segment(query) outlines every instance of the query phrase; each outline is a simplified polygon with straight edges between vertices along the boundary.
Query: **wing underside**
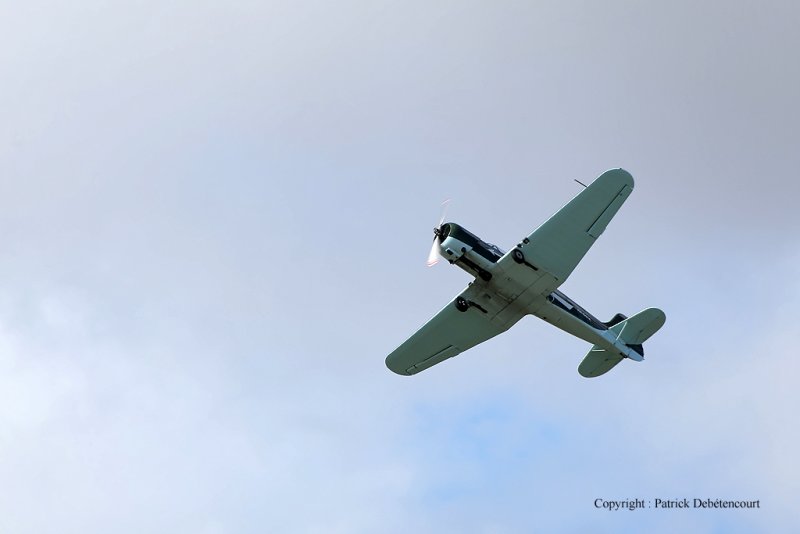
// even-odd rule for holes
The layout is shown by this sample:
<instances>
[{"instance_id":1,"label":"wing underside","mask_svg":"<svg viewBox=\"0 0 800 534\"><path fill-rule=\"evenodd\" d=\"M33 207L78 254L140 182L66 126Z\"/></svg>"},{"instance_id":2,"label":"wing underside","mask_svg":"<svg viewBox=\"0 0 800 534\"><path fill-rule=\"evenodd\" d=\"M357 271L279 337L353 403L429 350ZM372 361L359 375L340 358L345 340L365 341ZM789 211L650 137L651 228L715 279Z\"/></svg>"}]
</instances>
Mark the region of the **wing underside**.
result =
<instances>
[{"instance_id":1,"label":"wing underside","mask_svg":"<svg viewBox=\"0 0 800 534\"><path fill-rule=\"evenodd\" d=\"M386 366L397 374L412 375L468 349L505 331L507 328L499 326L486 319L483 312L477 309L470 309L465 312L458 311L454 299L419 330L386 358Z\"/></svg>"},{"instance_id":2,"label":"wing underside","mask_svg":"<svg viewBox=\"0 0 800 534\"><path fill-rule=\"evenodd\" d=\"M561 284L565 281L601 234L632 191L634 184L632 176L624 169L614 169L605 172L524 240L520 248L531 264L552 274ZM504 257L500 262L509 260Z\"/></svg>"}]
</instances>

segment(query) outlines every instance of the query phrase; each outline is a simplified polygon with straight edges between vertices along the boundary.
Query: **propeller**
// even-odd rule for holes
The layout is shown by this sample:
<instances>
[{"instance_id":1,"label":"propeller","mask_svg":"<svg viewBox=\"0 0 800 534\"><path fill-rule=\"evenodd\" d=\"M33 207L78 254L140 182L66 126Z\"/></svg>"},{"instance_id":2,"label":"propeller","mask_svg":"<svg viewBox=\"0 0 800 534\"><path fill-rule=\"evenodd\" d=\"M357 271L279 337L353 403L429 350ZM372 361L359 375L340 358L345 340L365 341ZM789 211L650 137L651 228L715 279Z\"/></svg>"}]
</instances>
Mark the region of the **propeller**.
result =
<instances>
[{"instance_id":1,"label":"propeller","mask_svg":"<svg viewBox=\"0 0 800 534\"><path fill-rule=\"evenodd\" d=\"M441 231L440 229L444 221L448 206L449 206L450 199L446 199L442 204L439 222L434 229L434 237L431 249L427 261L427 266L430 267L438 263L439 259L438 248L441 238Z\"/></svg>"}]
</instances>

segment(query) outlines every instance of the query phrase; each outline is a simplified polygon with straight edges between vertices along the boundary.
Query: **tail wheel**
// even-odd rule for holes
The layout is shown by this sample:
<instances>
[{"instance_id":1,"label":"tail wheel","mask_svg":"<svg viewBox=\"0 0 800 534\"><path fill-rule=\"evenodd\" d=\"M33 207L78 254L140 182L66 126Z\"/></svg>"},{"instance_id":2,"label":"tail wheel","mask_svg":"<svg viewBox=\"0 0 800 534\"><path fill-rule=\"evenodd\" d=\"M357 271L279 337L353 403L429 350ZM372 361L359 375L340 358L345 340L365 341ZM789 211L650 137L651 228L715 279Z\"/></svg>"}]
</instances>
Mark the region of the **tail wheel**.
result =
<instances>
[{"instance_id":1,"label":"tail wheel","mask_svg":"<svg viewBox=\"0 0 800 534\"><path fill-rule=\"evenodd\" d=\"M516 263L521 264L525 263L525 257L523 253L520 249L516 248L512 251L512 257L513 259Z\"/></svg>"},{"instance_id":2,"label":"tail wheel","mask_svg":"<svg viewBox=\"0 0 800 534\"><path fill-rule=\"evenodd\" d=\"M456 298L455 305L458 310L462 312L466 312L469 308L469 304L464 298L460 296Z\"/></svg>"}]
</instances>

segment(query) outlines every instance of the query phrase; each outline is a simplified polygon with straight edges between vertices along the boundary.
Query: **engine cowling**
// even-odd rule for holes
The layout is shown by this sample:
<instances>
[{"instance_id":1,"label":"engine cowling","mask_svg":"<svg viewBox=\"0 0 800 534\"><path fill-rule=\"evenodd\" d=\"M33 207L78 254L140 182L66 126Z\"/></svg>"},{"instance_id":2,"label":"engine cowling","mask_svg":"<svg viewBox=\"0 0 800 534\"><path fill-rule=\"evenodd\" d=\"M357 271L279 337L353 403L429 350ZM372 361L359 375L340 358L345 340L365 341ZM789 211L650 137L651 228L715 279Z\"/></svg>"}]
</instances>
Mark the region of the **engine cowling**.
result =
<instances>
[{"instance_id":1,"label":"engine cowling","mask_svg":"<svg viewBox=\"0 0 800 534\"><path fill-rule=\"evenodd\" d=\"M494 265L503 255L502 251L498 248L485 242L459 225L452 223L445 223L435 230L438 241L440 255L451 263L456 265L473 275L487 281L491 280Z\"/></svg>"},{"instance_id":2,"label":"engine cowling","mask_svg":"<svg viewBox=\"0 0 800 534\"><path fill-rule=\"evenodd\" d=\"M473 247L463 242L452 236L448 236L442 241L440 245L442 256L447 259L451 263L458 261L463 256L473 249Z\"/></svg>"}]
</instances>

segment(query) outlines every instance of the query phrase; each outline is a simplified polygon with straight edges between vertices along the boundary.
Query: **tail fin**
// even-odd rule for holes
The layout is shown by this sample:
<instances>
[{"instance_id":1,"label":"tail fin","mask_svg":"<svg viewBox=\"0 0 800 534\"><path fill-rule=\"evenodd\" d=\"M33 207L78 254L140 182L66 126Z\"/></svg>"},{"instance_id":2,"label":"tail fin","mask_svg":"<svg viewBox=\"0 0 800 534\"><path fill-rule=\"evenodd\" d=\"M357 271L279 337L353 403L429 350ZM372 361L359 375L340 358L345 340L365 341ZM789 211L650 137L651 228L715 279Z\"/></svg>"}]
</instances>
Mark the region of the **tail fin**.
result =
<instances>
[{"instance_id":1,"label":"tail fin","mask_svg":"<svg viewBox=\"0 0 800 534\"><path fill-rule=\"evenodd\" d=\"M613 318L606 322L603 323L609 328L621 322L626 319L628 317L621 313L616 313Z\"/></svg>"},{"instance_id":2,"label":"tail fin","mask_svg":"<svg viewBox=\"0 0 800 534\"><path fill-rule=\"evenodd\" d=\"M619 340L643 357L644 353L642 344L664 325L666 318L664 312L656 308L648 308L627 319L619 322L610 327L609 330L616 334ZM617 353L609 351L596 344L589 352L579 366L578 373L585 377L597 377L607 372L619 363L624 358Z\"/></svg>"}]
</instances>

